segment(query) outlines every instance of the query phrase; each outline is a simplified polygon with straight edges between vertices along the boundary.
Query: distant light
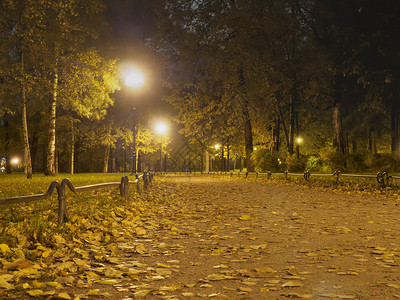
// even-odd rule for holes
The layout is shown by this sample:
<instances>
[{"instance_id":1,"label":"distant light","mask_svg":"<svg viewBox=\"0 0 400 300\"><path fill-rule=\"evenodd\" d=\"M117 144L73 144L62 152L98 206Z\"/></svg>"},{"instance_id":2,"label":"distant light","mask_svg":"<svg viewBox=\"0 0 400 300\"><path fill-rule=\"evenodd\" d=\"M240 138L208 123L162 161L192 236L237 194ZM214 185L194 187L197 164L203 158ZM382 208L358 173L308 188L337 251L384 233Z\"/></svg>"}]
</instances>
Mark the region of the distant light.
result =
<instances>
[{"instance_id":1,"label":"distant light","mask_svg":"<svg viewBox=\"0 0 400 300\"><path fill-rule=\"evenodd\" d=\"M252 148L254 149L255 152L257 149L257 147Z\"/></svg>"},{"instance_id":2,"label":"distant light","mask_svg":"<svg viewBox=\"0 0 400 300\"><path fill-rule=\"evenodd\" d=\"M157 133L161 135L165 134L167 132L168 128L167 124L163 122L158 122L160 123L157 123L155 128Z\"/></svg>"},{"instance_id":3,"label":"distant light","mask_svg":"<svg viewBox=\"0 0 400 300\"><path fill-rule=\"evenodd\" d=\"M16 165L18 165L20 163L20 159L17 157L15 157L11 159L11 164Z\"/></svg>"},{"instance_id":4,"label":"distant light","mask_svg":"<svg viewBox=\"0 0 400 300\"><path fill-rule=\"evenodd\" d=\"M217 151L220 147L220 145L219 144L215 144L214 147Z\"/></svg>"},{"instance_id":5,"label":"distant light","mask_svg":"<svg viewBox=\"0 0 400 300\"><path fill-rule=\"evenodd\" d=\"M296 143L300 143L299 144L303 142L303 139L300 137L298 137L296 141L298 142Z\"/></svg>"}]
</instances>

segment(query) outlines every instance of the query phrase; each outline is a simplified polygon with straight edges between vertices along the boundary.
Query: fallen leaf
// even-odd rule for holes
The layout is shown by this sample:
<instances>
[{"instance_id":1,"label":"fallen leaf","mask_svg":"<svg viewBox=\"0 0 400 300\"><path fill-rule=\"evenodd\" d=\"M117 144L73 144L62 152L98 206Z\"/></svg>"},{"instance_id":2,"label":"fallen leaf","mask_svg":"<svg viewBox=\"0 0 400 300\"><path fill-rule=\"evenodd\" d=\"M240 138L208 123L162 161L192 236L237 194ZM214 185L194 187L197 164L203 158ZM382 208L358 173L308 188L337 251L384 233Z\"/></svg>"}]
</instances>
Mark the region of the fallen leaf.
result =
<instances>
[{"instance_id":1,"label":"fallen leaf","mask_svg":"<svg viewBox=\"0 0 400 300\"><path fill-rule=\"evenodd\" d=\"M297 281L289 281L285 283L280 286L284 288L287 287L302 287L303 285L303 284Z\"/></svg>"},{"instance_id":2,"label":"fallen leaf","mask_svg":"<svg viewBox=\"0 0 400 300\"><path fill-rule=\"evenodd\" d=\"M4 255L8 253L11 253L11 251L8 245L6 244L0 244L0 250L3 254Z\"/></svg>"},{"instance_id":3,"label":"fallen leaf","mask_svg":"<svg viewBox=\"0 0 400 300\"><path fill-rule=\"evenodd\" d=\"M207 276L206 279L212 281L217 281L226 279L226 276L221 274L211 274Z\"/></svg>"},{"instance_id":4,"label":"fallen leaf","mask_svg":"<svg viewBox=\"0 0 400 300\"><path fill-rule=\"evenodd\" d=\"M99 280L94 282L96 283L106 285L110 285L117 284L121 282L120 280L110 279L106 279L108 280Z\"/></svg>"},{"instance_id":5,"label":"fallen leaf","mask_svg":"<svg viewBox=\"0 0 400 300\"><path fill-rule=\"evenodd\" d=\"M14 285L9 283L5 280L0 278L0 288L2 288L8 290L14 289L15 287Z\"/></svg>"}]
</instances>

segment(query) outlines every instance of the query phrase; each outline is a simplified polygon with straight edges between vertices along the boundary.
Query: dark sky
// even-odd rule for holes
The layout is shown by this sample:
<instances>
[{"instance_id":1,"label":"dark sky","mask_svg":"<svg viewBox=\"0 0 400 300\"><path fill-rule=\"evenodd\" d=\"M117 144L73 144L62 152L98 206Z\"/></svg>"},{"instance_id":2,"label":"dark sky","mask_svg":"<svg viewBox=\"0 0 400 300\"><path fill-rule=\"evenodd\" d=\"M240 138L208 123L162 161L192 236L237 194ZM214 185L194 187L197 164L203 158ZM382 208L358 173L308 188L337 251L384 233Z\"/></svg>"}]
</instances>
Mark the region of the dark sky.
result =
<instances>
[{"instance_id":1,"label":"dark sky","mask_svg":"<svg viewBox=\"0 0 400 300\"><path fill-rule=\"evenodd\" d=\"M109 32L108 41L111 45L113 55L117 57L122 64L128 62L142 69L146 72L146 81L145 88L136 91L123 86L121 90L115 94L116 104L122 115L129 115L127 108L136 107L136 113L142 122L147 123L151 123L157 118L172 119L172 114L170 106L161 99L166 91L162 88L161 71L162 73L161 64L159 58L155 53L145 46L145 40L151 36L155 27L156 20L151 8L152 4L155 0L105 0L107 5L106 15L109 23Z\"/></svg>"}]
</instances>

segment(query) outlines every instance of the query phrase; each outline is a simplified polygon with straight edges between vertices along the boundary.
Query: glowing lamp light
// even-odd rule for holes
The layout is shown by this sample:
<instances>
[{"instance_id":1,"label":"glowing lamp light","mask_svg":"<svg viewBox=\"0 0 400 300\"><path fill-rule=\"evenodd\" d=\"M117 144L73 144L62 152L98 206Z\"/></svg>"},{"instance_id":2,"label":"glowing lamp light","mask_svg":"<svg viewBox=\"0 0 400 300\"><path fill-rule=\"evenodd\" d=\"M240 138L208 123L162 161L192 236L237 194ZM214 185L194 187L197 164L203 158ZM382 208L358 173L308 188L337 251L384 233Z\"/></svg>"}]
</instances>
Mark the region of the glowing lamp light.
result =
<instances>
[{"instance_id":1,"label":"glowing lamp light","mask_svg":"<svg viewBox=\"0 0 400 300\"><path fill-rule=\"evenodd\" d=\"M168 128L167 124L163 122L160 122L156 124L156 128L155 128L157 133L160 135L162 135L166 133L168 129Z\"/></svg>"},{"instance_id":2,"label":"glowing lamp light","mask_svg":"<svg viewBox=\"0 0 400 300\"><path fill-rule=\"evenodd\" d=\"M255 152L257 149L257 147L252 148L254 149Z\"/></svg>"},{"instance_id":3,"label":"glowing lamp light","mask_svg":"<svg viewBox=\"0 0 400 300\"><path fill-rule=\"evenodd\" d=\"M126 85L133 88L137 88L142 86L145 82L145 78L143 74L138 70L137 69L133 69L126 75L124 80Z\"/></svg>"},{"instance_id":4,"label":"glowing lamp light","mask_svg":"<svg viewBox=\"0 0 400 300\"><path fill-rule=\"evenodd\" d=\"M299 144L303 142L303 139L300 137L298 137L296 141L298 142L296 143L300 143Z\"/></svg>"},{"instance_id":5,"label":"glowing lamp light","mask_svg":"<svg viewBox=\"0 0 400 300\"><path fill-rule=\"evenodd\" d=\"M221 145L217 144L213 146L215 147L214 148L217 150L221 147L219 146Z\"/></svg>"},{"instance_id":6,"label":"glowing lamp light","mask_svg":"<svg viewBox=\"0 0 400 300\"><path fill-rule=\"evenodd\" d=\"M11 164L16 165L18 165L20 163L20 159L17 157L15 157L11 159Z\"/></svg>"}]
</instances>

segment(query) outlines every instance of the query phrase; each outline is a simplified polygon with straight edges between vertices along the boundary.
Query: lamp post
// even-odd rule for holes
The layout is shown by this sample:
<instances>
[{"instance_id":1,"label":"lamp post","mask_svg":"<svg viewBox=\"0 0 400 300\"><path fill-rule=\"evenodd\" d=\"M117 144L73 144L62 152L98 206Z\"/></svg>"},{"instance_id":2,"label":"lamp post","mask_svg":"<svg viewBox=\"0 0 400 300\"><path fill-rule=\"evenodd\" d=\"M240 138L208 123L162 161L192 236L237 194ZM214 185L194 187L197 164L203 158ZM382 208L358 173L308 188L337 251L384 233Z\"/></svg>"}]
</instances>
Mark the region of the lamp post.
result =
<instances>
[{"instance_id":1,"label":"lamp post","mask_svg":"<svg viewBox=\"0 0 400 300\"><path fill-rule=\"evenodd\" d=\"M216 155L214 155L214 166L213 171L216 171L217 168L216 163L217 162ZM221 145L217 144L215 144L214 147L217 153L218 153L218 151L221 147ZM221 167L222 165L222 160L221 162Z\"/></svg>"},{"instance_id":2,"label":"lamp post","mask_svg":"<svg viewBox=\"0 0 400 300\"><path fill-rule=\"evenodd\" d=\"M300 156L300 152L299 151L300 145L303 141L304 140L300 137L297 137L296 142L297 146L296 144L296 150L297 158L301 157Z\"/></svg>"},{"instance_id":3,"label":"lamp post","mask_svg":"<svg viewBox=\"0 0 400 300\"><path fill-rule=\"evenodd\" d=\"M168 128L167 124L163 122L160 122L156 124L156 130L157 134L159 134L161 138L160 139L160 161L159 165L160 169L159 169L161 173L162 171L162 149L163 135L167 132Z\"/></svg>"},{"instance_id":4,"label":"lamp post","mask_svg":"<svg viewBox=\"0 0 400 300\"><path fill-rule=\"evenodd\" d=\"M145 81L145 78L143 74L139 69L132 67L128 67L124 69L123 76L124 81L125 85L134 89L137 89L144 85ZM137 166L136 161L137 161L136 140L137 131L136 124L137 119L136 114L136 109L137 108L133 107L133 122L132 131L133 135L132 148L132 174L136 174L137 170Z\"/></svg>"}]
</instances>

